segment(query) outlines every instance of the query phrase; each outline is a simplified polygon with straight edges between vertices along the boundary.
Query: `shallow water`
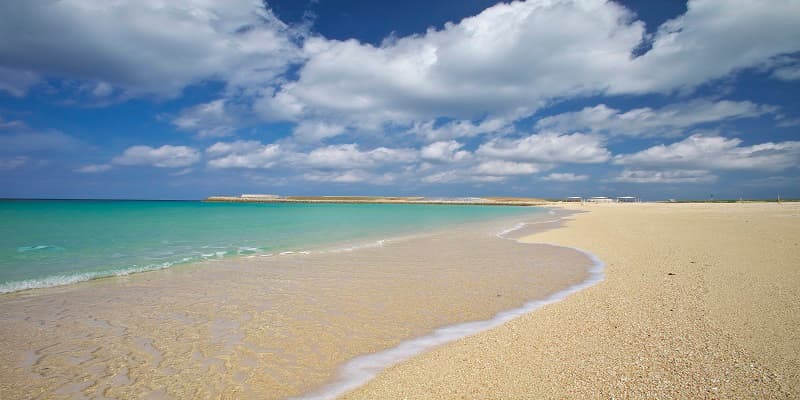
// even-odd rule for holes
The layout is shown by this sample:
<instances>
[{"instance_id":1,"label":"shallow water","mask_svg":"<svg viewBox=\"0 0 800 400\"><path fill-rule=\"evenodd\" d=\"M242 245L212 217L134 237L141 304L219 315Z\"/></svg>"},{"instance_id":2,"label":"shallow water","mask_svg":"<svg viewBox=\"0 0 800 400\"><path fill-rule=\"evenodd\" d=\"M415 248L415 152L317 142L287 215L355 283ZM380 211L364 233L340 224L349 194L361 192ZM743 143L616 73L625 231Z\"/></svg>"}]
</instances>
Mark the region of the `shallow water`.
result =
<instances>
[{"instance_id":1,"label":"shallow water","mask_svg":"<svg viewBox=\"0 0 800 400\"><path fill-rule=\"evenodd\" d=\"M485 320L535 299L543 299L586 280L593 262L586 255L566 248L518 243L498 235L524 219L516 217L453 226L439 231L409 234L380 242L371 240L351 249L335 246L305 254L263 254L212 261L165 270L0 296L0 387L3 398L33 398L41 394L48 398L191 398L223 397L242 398L282 398L301 395L342 379L342 368L350 359L396 347L410 339L427 336L438 328L468 321ZM526 216L528 222L552 220L554 216L543 213ZM505 235L514 238L537 224Z\"/></svg>"},{"instance_id":2,"label":"shallow water","mask_svg":"<svg viewBox=\"0 0 800 400\"><path fill-rule=\"evenodd\" d=\"M327 243L361 240L504 216L536 213L539 209L522 207L497 207L365 204L266 204L206 203L194 201L73 201L14 200L0 202L0 293L74 283L104 277L166 268L176 265L231 256L307 250Z\"/></svg>"}]
</instances>

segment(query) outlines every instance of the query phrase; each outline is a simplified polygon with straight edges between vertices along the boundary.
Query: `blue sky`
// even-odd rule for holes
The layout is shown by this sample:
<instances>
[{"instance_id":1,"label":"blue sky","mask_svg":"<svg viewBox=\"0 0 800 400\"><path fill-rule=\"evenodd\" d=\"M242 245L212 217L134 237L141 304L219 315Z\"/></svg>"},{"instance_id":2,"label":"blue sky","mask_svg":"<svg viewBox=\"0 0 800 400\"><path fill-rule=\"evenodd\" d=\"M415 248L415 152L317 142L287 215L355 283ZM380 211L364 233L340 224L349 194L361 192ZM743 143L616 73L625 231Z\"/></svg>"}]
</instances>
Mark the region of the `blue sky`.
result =
<instances>
[{"instance_id":1,"label":"blue sky","mask_svg":"<svg viewBox=\"0 0 800 400\"><path fill-rule=\"evenodd\" d=\"M508 3L480 0L443 2L307 1L117 1L64 0L1 3L0 14L0 197L195 199L217 194L251 193L463 196L500 195L506 196L639 195L646 199L800 197L800 4L794 0L716 0L668 1L536 0Z\"/></svg>"}]
</instances>

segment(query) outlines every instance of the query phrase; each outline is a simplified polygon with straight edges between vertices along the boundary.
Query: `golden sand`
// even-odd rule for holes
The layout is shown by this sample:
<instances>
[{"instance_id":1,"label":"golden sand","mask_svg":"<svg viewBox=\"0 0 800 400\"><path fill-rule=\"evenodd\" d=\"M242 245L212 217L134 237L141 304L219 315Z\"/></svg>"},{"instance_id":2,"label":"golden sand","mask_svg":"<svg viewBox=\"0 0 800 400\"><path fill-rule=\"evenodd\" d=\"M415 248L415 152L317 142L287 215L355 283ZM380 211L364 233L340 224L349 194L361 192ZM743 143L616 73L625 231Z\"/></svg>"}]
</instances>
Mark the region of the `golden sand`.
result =
<instances>
[{"instance_id":1,"label":"golden sand","mask_svg":"<svg viewBox=\"0 0 800 400\"><path fill-rule=\"evenodd\" d=\"M589 212L578 215L563 228L530 236L525 240L573 246L592 252L606 262L606 280L559 303L552 304L492 330L448 344L389 369L345 398L482 398L503 399L538 398L800 398L800 204L750 204L644 204L564 205Z\"/></svg>"}]
</instances>

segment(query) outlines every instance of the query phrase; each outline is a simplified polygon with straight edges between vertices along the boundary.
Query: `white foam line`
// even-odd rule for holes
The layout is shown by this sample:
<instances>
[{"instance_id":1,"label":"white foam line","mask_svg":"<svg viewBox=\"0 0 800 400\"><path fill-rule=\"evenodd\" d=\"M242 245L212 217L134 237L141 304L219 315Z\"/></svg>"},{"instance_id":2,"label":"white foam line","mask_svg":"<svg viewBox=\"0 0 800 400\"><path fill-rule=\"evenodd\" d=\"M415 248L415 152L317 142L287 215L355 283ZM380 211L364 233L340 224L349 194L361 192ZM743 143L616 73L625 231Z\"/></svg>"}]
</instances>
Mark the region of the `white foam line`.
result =
<instances>
[{"instance_id":1,"label":"white foam line","mask_svg":"<svg viewBox=\"0 0 800 400\"><path fill-rule=\"evenodd\" d=\"M507 239L505 235L521 229L526 226L531 225L551 223L555 223L560 222L566 218L559 218L557 219L540 221L528 222L523 222L519 223L512 227L497 233L496 235L498 238Z\"/></svg>"},{"instance_id":2,"label":"white foam line","mask_svg":"<svg viewBox=\"0 0 800 400\"><path fill-rule=\"evenodd\" d=\"M381 372L391 366L423 353L435 347L494 328L549 304L561 301L573 294L603 281L605 264L593 254L577 248L546 243L540 243L552 246L572 249L583 254L589 258L593 264L589 270L589 275L587 279L580 283L555 293L543 299L531 301L518 308L501 312L489 320L466 322L437 329L430 334L402 342L396 347L379 352L354 358L345 364L340 370L338 380L311 392L293 399L317 400L334 399L370 381Z\"/></svg>"}]
</instances>

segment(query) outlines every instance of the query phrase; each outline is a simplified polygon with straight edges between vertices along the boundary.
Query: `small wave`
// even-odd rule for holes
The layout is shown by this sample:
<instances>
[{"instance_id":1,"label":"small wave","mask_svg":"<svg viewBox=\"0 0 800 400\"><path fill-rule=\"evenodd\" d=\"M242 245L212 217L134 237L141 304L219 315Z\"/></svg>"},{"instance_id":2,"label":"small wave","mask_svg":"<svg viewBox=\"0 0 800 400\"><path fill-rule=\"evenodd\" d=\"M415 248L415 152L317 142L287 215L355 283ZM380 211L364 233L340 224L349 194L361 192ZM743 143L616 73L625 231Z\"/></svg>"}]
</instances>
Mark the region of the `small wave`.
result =
<instances>
[{"instance_id":1,"label":"small wave","mask_svg":"<svg viewBox=\"0 0 800 400\"><path fill-rule=\"evenodd\" d=\"M18 253L19 252L25 252L45 250L64 250L64 248L58 246L52 245L42 244L44 245L22 246L17 248Z\"/></svg>"},{"instance_id":2,"label":"small wave","mask_svg":"<svg viewBox=\"0 0 800 400\"><path fill-rule=\"evenodd\" d=\"M383 247L388 240L386 239L382 239L362 244L358 244L346 247L335 248L324 252L328 253L351 252L357 250L378 247Z\"/></svg>"},{"instance_id":3,"label":"small wave","mask_svg":"<svg viewBox=\"0 0 800 400\"><path fill-rule=\"evenodd\" d=\"M510 228L501 231L496 234L497 237L503 239L508 239L506 236L511 233L519 230L529 225L556 223L560 222L564 220L564 218L557 218L557 219L537 221L527 222L522 222L517 224Z\"/></svg>"},{"instance_id":4,"label":"small wave","mask_svg":"<svg viewBox=\"0 0 800 400\"><path fill-rule=\"evenodd\" d=\"M261 251L259 248L242 246L237 249L237 254L240 255L249 255L255 253L257 253Z\"/></svg>"},{"instance_id":5,"label":"small wave","mask_svg":"<svg viewBox=\"0 0 800 400\"><path fill-rule=\"evenodd\" d=\"M521 229L527 225L529 224L525 222L522 222L517 224L510 228L500 231L495 235L499 238L505 238L506 235L510 233L518 230Z\"/></svg>"},{"instance_id":6,"label":"small wave","mask_svg":"<svg viewBox=\"0 0 800 400\"><path fill-rule=\"evenodd\" d=\"M118 276L125 276L137 273L166 269L178 263L171 262L165 262L160 264L155 264L143 266L134 266L127 268L107 270L108 271L87 272L64 275L58 275L34 279L25 280L0 283L0 294L10 293L32 289L45 288L68 285L97 279ZM188 262L193 260L187 258L181 262Z\"/></svg>"},{"instance_id":7,"label":"small wave","mask_svg":"<svg viewBox=\"0 0 800 400\"><path fill-rule=\"evenodd\" d=\"M202 253L201 256L203 259L222 258L229 253L226 251L215 251L217 252L207 253Z\"/></svg>"},{"instance_id":8,"label":"small wave","mask_svg":"<svg viewBox=\"0 0 800 400\"><path fill-rule=\"evenodd\" d=\"M334 399L349 391L361 386L376 377L380 372L393 365L423 353L435 347L494 328L549 304L561 301L573 294L603 281L605 264L593 254L580 249L567 246L553 245L552 246L569 248L587 256L593 264L589 269L589 277L582 282L555 293L543 299L530 301L521 307L501 312L487 320L467 322L440 328L427 335L405 341L393 348L379 352L355 358L346 363L340 370L338 380L317 390L293 399L312 399L317 400Z\"/></svg>"},{"instance_id":9,"label":"small wave","mask_svg":"<svg viewBox=\"0 0 800 400\"><path fill-rule=\"evenodd\" d=\"M592 286L604 280L605 263L593 254L574 247L543 243L556 247L568 248L585 255L593 263L589 268L589 276L583 281L542 299L529 301L520 307L498 313L492 319L461 323L440 328L427 335L402 342L397 346L383 351L354 358L345 364L339 371L339 376L337 380L316 390L295 398L309 400L334 399L349 391L361 386L376 377L380 372L393 365L423 353L435 347L494 328L549 304L561 301L573 294ZM506 240L520 241L504 237L509 233L522 228L530 223L520 223L499 233L497 237ZM561 219L552 221L539 221L534 223L556 222Z\"/></svg>"},{"instance_id":10,"label":"small wave","mask_svg":"<svg viewBox=\"0 0 800 400\"><path fill-rule=\"evenodd\" d=\"M306 255L310 254L310 251L283 251L285 252L280 252L279 255L293 255L295 254Z\"/></svg>"}]
</instances>

